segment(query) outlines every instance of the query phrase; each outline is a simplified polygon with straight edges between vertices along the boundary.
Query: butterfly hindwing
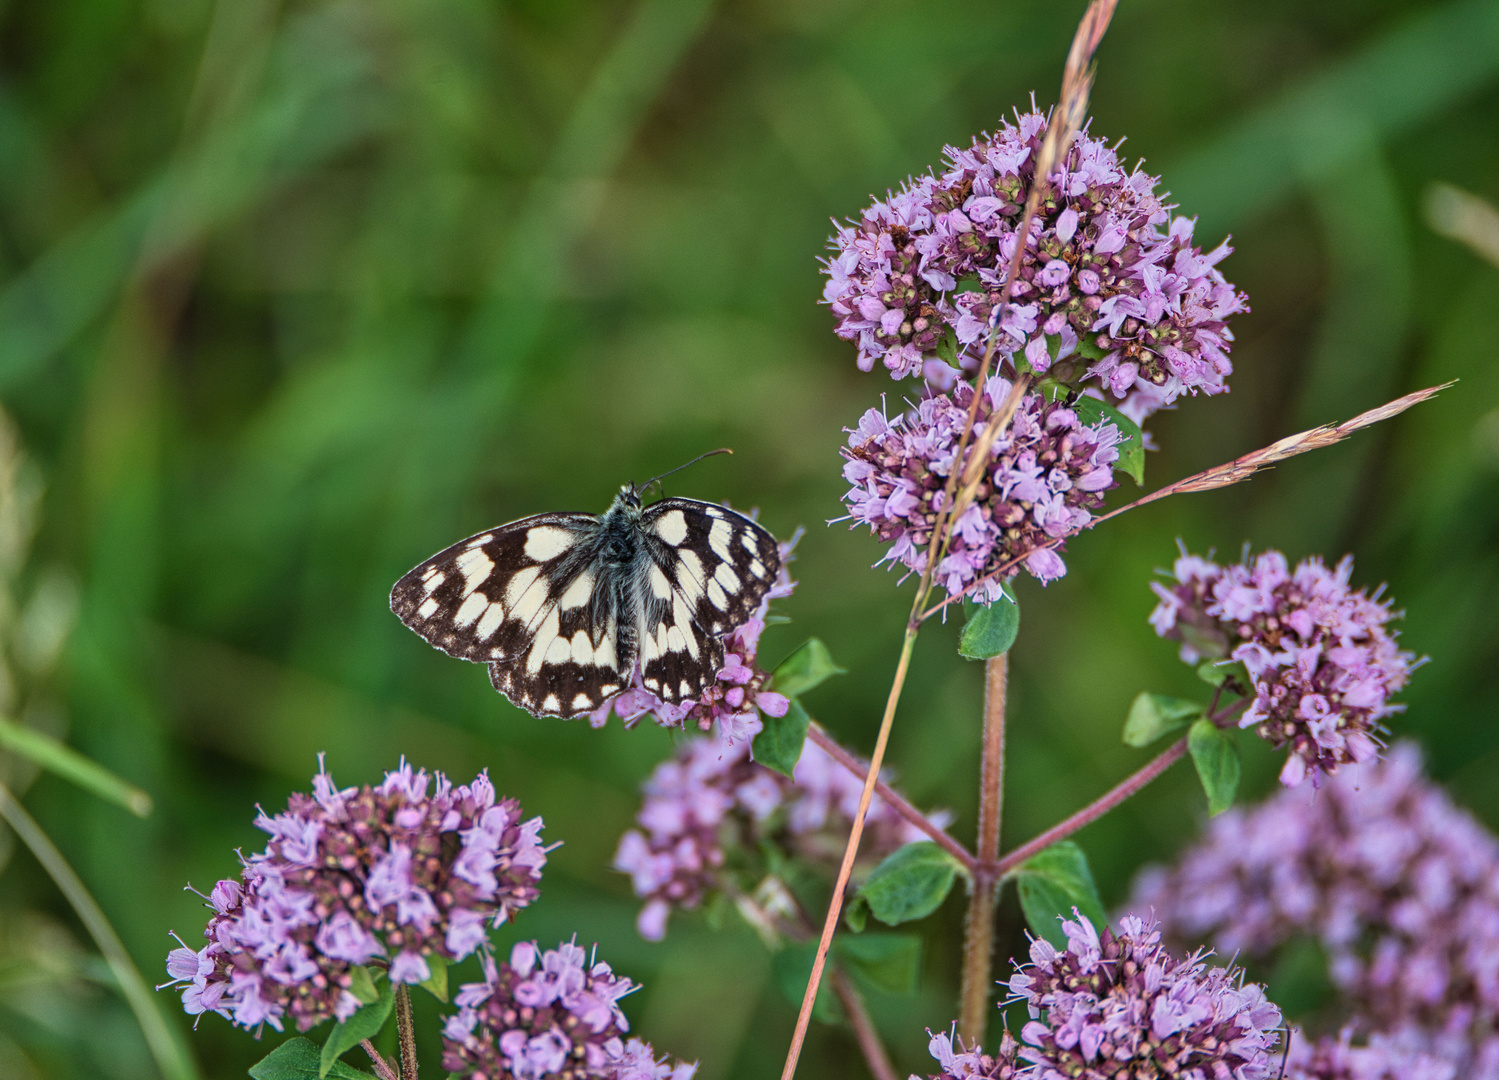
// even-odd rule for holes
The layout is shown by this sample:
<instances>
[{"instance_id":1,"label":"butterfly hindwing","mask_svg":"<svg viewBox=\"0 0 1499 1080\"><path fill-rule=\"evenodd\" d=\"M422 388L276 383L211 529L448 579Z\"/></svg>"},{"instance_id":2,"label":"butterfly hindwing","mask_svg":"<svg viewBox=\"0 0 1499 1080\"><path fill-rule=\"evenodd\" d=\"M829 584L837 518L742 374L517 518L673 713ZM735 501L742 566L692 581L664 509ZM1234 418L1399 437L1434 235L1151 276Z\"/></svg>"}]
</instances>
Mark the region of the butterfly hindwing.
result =
<instances>
[{"instance_id":1,"label":"butterfly hindwing","mask_svg":"<svg viewBox=\"0 0 1499 1080\"><path fill-rule=\"evenodd\" d=\"M781 564L776 540L755 522L720 505L673 497L653 504L643 512L641 526L649 559L642 595L639 641L643 685L671 704L697 698L722 668L725 649L720 636L748 621L777 577Z\"/></svg>"}]
</instances>

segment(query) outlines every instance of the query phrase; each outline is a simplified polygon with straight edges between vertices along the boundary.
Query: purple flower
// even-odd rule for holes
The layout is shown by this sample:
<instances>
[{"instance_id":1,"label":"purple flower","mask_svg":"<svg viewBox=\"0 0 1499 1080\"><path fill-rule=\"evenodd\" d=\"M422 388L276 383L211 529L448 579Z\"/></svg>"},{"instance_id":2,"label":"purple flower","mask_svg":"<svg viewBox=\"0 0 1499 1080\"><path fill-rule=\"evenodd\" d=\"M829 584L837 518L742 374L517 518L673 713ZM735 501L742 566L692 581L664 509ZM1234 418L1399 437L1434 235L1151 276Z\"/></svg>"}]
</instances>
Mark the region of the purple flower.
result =
<instances>
[{"instance_id":1,"label":"purple flower","mask_svg":"<svg viewBox=\"0 0 1499 1080\"><path fill-rule=\"evenodd\" d=\"M1207 966L1199 952L1179 961L1162 946L1155 922L1125 915L1117 936L1106 927L1101 938L1087 918L1062 922L1069 946L1061 953L1043 938L1032 941L1030 965L1019 967L1008 985L1015 1000L1025 1000L1031 1019L1022 1030L1019 1057L1034 1064L1030 1074L1040 1080L1062 1080L1084 1076L1101 1080L1163 1075L1193 1080L1259 1080L1273 1076L1272 1056L1281 1019L1280 1010L1267 1000L1260 985L1246 982L1238 969Z\"/></svg>"},{"instance_id":2,"label":"purple flower","mask_svg":"<svg viewBox=\"0 0 1499 1080\"><path fill-rule=\"evenodd\" d=\"M972 594L983 603L999 599L1004 580L1023 566L1042 582L1062 576L1066 568L1055 551L1037 547L1083 529L1103 502L1103 492L1115 486L1113 468L1118 459L1119 430L1113 423L1084 424L1075 410L1030 393L1024 397L1003 437L995 441L990 453L992 461L972 503L953 524L948 552L936 570L935 579L950 595L1013 562L1017 564L990 578ZM849 436L843 477L852 485L844 497L852 522L865 524L889 546L882 561L898 562L918 573L925 567L933 527L972 400L972 388L964 382L951 393L925 397L909 412L889 421L877 410L869 410ZM978 430L1010 392L1011 383L992 376L974 422Z\"/></svg>"},{"instance_id":3,"label":"purple flower","mask_svg":"<svg viewBox=\"0 0 1499 1080\"><path fill-rule=\"evenodd\" d=\"M1492 1073L1471 1064L1461 1075L1499 1077L1499 841L1422 775L1420 752L1412 743L1394 745L1385 760L1343 771L1309 800L1303 793L1281 792L1253 809L1235 809L1212 820L1204 839L1184 855L1176 869L1147 871L1136 883L1131 908L1153 908L1168 933L1184 941L1209 941L1222 951L1264 957L1295 937L1312 936L1328 957L1328 973L1350 1011L1386 1033L1422 1034L1427 1044L1446 1057L1491 1063Z\"/></svg>"},{"instance_id":4,"label":"purple flower","mask_svg":"<svg viewBox=\"0 0 1499 1080\"><path fill-rule=\"evenodd\" d=\"M1154 193L1157 180L1137 168L1127 173L1112 147L1083 133L1063 156L1031 230L1010 302L999 321L999 354L1073 386L1088 380L1114 397L1135 421L1187 392L1220 393L1231 370L1229 316L1247 310L1246 297L1226 282L1216 265L1231 251L1226 242L1205 255L1193 242L1194 220L1173 215ZM831 239L824 298L838 318L837 335L858 342L858 365L868 372L879 359L897 379L922 372L945 338L962 369L975 371L989 335L1048 121L1034 110L962 149L948 146L940 175L914 177L901 190L874 204Z\"/></svg>"},{"instance_id":5,"label":"purple flower","mask_svg":"<svg viewBox=\"0 0 1499 1080\"><path fill-rule=\"evenodd\" d=\"M770 602L789 596L797 585L789 576L789 565L799 535L780 547L781 567L778 578L765 595L757 612L726 636L728 652L714 683L706 688L699 700L667 703L643 686L638 664L632 687L612 698L588 716L594 728L603 727L612 711L629 728L649 713L660 726L688 730L694 727L705 732L716 727L719 740L729 744L751 740L763 727L760 714L781 717L789 709L789 699L766 688L770 675L756 665L758 646Z\"/></svg>"},{"instance_id":6,"label":"purple flower","mask_svg":"<svg viewBox=\"0 0 1499 1080\"><path fill-rule=\"evenodd\" d=\"M543 953L534 942L522 942L513 947L508 963L497 963L491 955L482 955L483 982L463 985L454 999L460 1010L445 1024L443 1067L462 1080L538 1080L552 1076L614 1080L690 1080L696 1066L658 1063L650 1046L636 1039L624 1040L629 1025L617 1002L637 988L629 979L614 974L608 964L587 958L584 950L569 941Z\"/></svg>"},{"instance_id":7,"label":"purple flower","mask_svg":"<svg viewBox=\"0 0 1499 1080\"><path fill-rule=\"evenodd\" d=\"M637 930L648 940L661 940L672 908L695 909L707 894L726 885L726 849L755 853L764 843L813 859L837 859L862 793L862 782L809 739L790 779L751 761L748 742L728 746L702 738L687 741L673 758L657 767L644 786L646 796L633 829L623 834L614 861L614 868L630 875L636 895L648 900L637 921ZM875 795L868 812L861 852L874 860L923 835ZM927 815L941 825L947 818L941 813ZM750 892L759 882L748 882Z\"/></svg>"},{"instance_id":8,"label":"purple flower","mask_svg":"<svg viewBox=\"0 0 1499 1080\"><path fill-rule=\"evenodd\" d=\"M1288 1058L1286 1075L1289 1080L1457 1080L1457 1064L1396 1038L1375 1034L1363 1046L1353 1046L1351 1042L1352 1030L1346 1027L1337 1038L1326 1036L1312 1043L1303 1038L1293 1038Z\"/></svg>"},{"instance_id":9,"label":"purple flower","mask_svg":"<svg viewBox=\"0 0 1499 1080\"><path fill-rule=\"evenodd\" d=\"M965 1049L961 1039L950 1033L940 1033L930 1036L929 1053L941 1064L939 1073L930 1075L928 1080L1011 1080L1019 1075L1019 1067L1016 1063L1016 1042L1006 1030L1002 1035L998 1054L994 1056L984 1053L979 1046Z\"/></svg>"},{"instance_id":10,"label":"purple flower","mask_svg":"<svg viewBox=\"0 0 1499 1080\"><path fill-rule=\"evenodd\" d=\"M470 785L455 788L445 776L414 769L404 762L378 787L337 789L326 772L314 777L312 795L292 794L286 811L271 818L262 812L255 823L272 837L265 851L246 860L240 881L220 881L209 895L208 943L202 950L174 949L166 961L173 983L184 983L183 1005L191 1015L213 1010L241 1026L281 1028L288 1015L303 1031L331 1017L346 1018L360 1003L351 990L355 965L384 965L392 982L418 983L430 977L429 955L459 961L485 941L487 925L498 925L534 900L547 852L540 844L541 818L523 822L517 802L498 798L484 772Z\"/></svg>"},{"instance_id":11,"label":"purple flower","mask_svg":"<svg viewBox=\"0 0 1499 1080\"><path fill-rule=\"evenodd\" d=\"M1251 728L1277 748L1291 747L1280 781L1293 788L1309 775L1314 785L1346 763L1373 760L1381 721L1402 707L1389 704L1389 697L1403 687L1414 664L1414 654L1400 649L1385 624L1395 617L1388 602L1350 588L1351 555L1330 571L1319 558L1306 559L1291 570L1284 556L1273 550L1226 568L1184 552L1175 564L1173 585L1152 584L1161 601L1149 619L1160 635L1181 642L1181 659L1192 664L1204 658L1241 661L1249 675L1253 699L1238 723Z\"/></svg>"}]
</instances>

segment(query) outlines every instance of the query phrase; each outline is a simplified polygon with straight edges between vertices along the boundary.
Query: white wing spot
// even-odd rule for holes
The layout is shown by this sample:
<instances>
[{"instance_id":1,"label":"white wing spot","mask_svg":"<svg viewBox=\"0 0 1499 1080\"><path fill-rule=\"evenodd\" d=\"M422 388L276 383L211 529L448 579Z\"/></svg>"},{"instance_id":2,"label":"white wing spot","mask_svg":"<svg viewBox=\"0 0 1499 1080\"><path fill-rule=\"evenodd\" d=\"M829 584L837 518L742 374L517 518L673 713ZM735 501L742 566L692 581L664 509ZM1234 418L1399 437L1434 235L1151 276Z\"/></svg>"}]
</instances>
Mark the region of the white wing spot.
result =
<instances>
[{"instance_id":1,"label":"white wing spot","mask_svg":"<svg viewBox=\"0 0 1499 1080\"><path fill-rule=\"evenodd\" d=\"M487 579L494 568L494 563L482 550L470 549L462 553L456 560L456 565L464 577L465 583L463 595L468 596Z\"/></svg>"},{"instance_id":2,"label":"white wing spot","mask_svg":"<svg viewBox=\"0 0 1499 1080\"><path fill-rule=\"evenodd\" d=\"M537 568L532 567L518 572L507 586L506 599L511 617L527 626L540 610L546 599L547 589L545 580L541 579Z\"/></svg>"},{"instance_id":3,"label":"white wing spot","mask_svg":"<svg viewBox=\"0 0 1499 1080\"><path fill-rule=\"evenodd\" d=\"M688 529L684 514L679 510L671 510L660 518L655 527L658 536L665 542L674 547L678 547L686 540Z\"/></svg>"},{"instance_id":4,"label":"white wing spot","mask_svg":"<svg viewBox=\"0 0 1499 1080\"><path fill-rule=\"evenodd\" d=\"M542 703L543 707L543 711L551 711L553 712L560 711L560 703L555 694L548 694Z\"/></svg>"},{"instance_id":5,"label":"white wing spot","mask_svg":"<svg viewBox=\"0 0 1499 1080\"><path fill-rule=\"evenodd\" d=\"M716 579L709 581L706 592L709 600L719 611L726 611L728 606L728 599L723 588Z\"/></svg>"},{"instance_id":6,"label":"white wing spot","mask_svg":"<svg viewBox=\"0 0 1499 1080\"><path fill-rule=\"evenodd\" d=\"M527 656L526 667L527 673L534 676L540 672L548 657L548 653L553 643L557 641L560 616L557 610L553 608L538 631Z\"/></svg>"},{"instance_id":7,"label":"white wing spot","mask_svg":"<svg viewBox=\"0 0 1499 1080\"><path fill-rule=\"evenodd\" d=\"M475 635L479 641L487 641L494 633L504 620L505 612L503 606L498 603L491 603L480 618L475 629Z\"/></svg>"},{"instance_id":8,"label":"white wing spot","mask_svg":"<svg viewBox=\"0 0 1499 1080\"><path fill-rule=\"evenodd\" d=\"M718 557L726 562L732 560L732 553L729 545L733 535L733 528L726 520L720 519L714 522L709 535L709 545Z\"/></svg>"},{"instance_id":9,"label":"white wing spot","mask_svg":"<svg viewBox=\"0 0 1499 1080\"><path fill-rule=\"evenodd\" d=\"M568 587L560 599L560 607L565 611L581 607L588 603L593 594L595 580L593 572L584 570Z\"/></svg>"},{"instance_id":10,"label":"white wing spot","mask_svg":"<svg viewBox=\"0 0 1499 1080\"><path fill-rule=\"evenodd\" d=\"M695 635L690 630L692 619L686 598L679 592L675 598L674 611L674 620L677 627L681 629L684 639L684 647L694 660L698 659L700 654Z\"/></svg>"},{"instance_id":11,"label":"white wing spot","mask_svg":"<svg viewBox=\"0 0 1499 1080\"><path fill-rule=\"evenodd\" d=\"M741 544L752 554L758 553L758 543L755 534L750 530L746 529L741 535Z\"/></svg>"},{"instance_id":12,"label":"white wing spot","mask_svg":"<svg viewBox=\"0 0 1499 1080\"><path fill-rule=\"evenodd\" d=\"M691 685L684 679L680 684L680 697L686 699L691 693Z\"/></svg>"},{"instance_id":13,"label":"white wing spot","mask_svg":"<svg viewBox=\"0 0 1499 1080\"><path fill-rule=\"evenodd\" d=\"M678 587L693 603L701 597L704 586L704 572L702 560L697 553L689 549L678 551L680 571L678 575Z\"/></svg>"},{"instance_id":14,"label":"white wing spot","mask_svg":"<svg viewBox=\"0 0 1499 1080\"><path fill-rule=\"evenodd\" d=\"M473 593L466 598L453 617L453 626L461 629L473 623L486 608L490 602L483 594Z\"/></svg>"},{"instance_id":15,"label":"white wing spot","mask_svg":"<svg viewBox=\"0 0 1499 1080\"><path fill-rule=\"evenodd\" d=\"M758 559L754 559L749 563L749 568L756 578L763 579L767 573L767 569L764 563Z\"/></svg>"},{"instance_id":16,"label":"white wing spot","mask_svg":"<svg viewBox=\"0 0 1499 1080\"><path fill-rule=\"evenodd\" d=\"M726 593L732 593L738 590L741 584L739 577L726 562L718 567L714 576L717 583L721 585Z\"/></svg>"},{"instance_id":17,"label":"white wing spot","mask_svg":"<svg viewBox=\"0 0 1499 1080\"><path fill-rule=\"evenodd\" d=\"M445 574L438 572L435 569L427 573L423 580L423 591L424 595L429 595L439 587L446 578Z\"/></svg>"},{"instance_id":18,"label":"white wing spot","mask_svg":"<svg viewBox=\"0 0 1499 1080\"><path fill-rule=\"evenodd\" d=\"M671 584L659 566L653 563L650 569L650 581L652 592L659 599L669 599L672 593Z\"/></svg>"},{"instance_id":19,"label":"white wing spot","mask_svg":"<svg viewBox=\"0 0 1499 1080\"><path fill-rule=\"evenodd\" d=\"M432 615L438 606L438 601L434 598L430 597L421 604L417 610L418 617L424 620Z\"/></svg>"},{"instance_id":20,"label":"white wing spot","mask_svg":"<svg viewBox=\"0 0 1499 1080\"><path fill-rule=\"evenodd\" d=\"M571 706L575 710L586 708L592 703L588 695L580 692L574 699Z\"/></svg>"},{"instance_id":21,"label":"white wing spot","mask_svg":"<svg viewBox=\"0 0 1499 1080\"><path fill-rule=\"evenodd\" d=\"M545 656L546 662L550 664L562 664L571 659L571 649L569 641L559 636L551 637Z\"/></svg>"},{"instance_id":22,"label":"white wing spot","mask_svg":"<svg viewBox=\"0 0 1499 1080\"><path fill-rule=\"evenodd\" d=\"M553 526L536 526L529 530L524 547L525 554L537 562L547 562L557 557L569 549L574 543L574 536L564 529Z\"/></svg>"},{"instance_id":23,"label":"white wing spot","mask_svg":"<svg viewBox=\"0 0 1499 1080\"><path fill-rule=\"evenodd\" d=\"M600 667L614 669L617 665L614 642L614 629L612 625L606 630L600 643L594 651L593 658L593 665Z\"/></svg>"},{"instance_id":24,"label":"white wing spot","mask_svg":"<svg viewBox=\"0 0 1499 1080\"><path fill-rule=\"evenodd\" d=\"M570 652L572 661L582 666L588 666L595 663L595 651L587 633L580 629L573 636L570 647Z\"/></svg>"},{"instance_id":25,"label":"white wing spot","mask_svg":"<svg viewBox=\"0 0 1499 1080\"><path fill-rule=\"evenodd\" d=\"M666 639L667 649L672 652L685 652L687 648L687 638L679 627L673 626L667 630Z\"/></svg>"},{"instance_id":26,"label":"white wing spot","mask_svg":"<svg viewBox=\"0 0 1499 1080\"><path fill-rule=\"evenodd\" d=\"M493 534L486 533L476 537L467 544L467 549L474 549L489 543L493 538Z\"/></svg>"},{"instance_id":27,"label":"white wing spot","mask_svg":"<svg viewBox=\"0 0 1499 1080\"><path fill-rule=\"evenodd\" d=\"M644 635L641 644L642 660L648 662L659 657L661 652L656 639L653 635Z\"/></svg>"}]
</instances>

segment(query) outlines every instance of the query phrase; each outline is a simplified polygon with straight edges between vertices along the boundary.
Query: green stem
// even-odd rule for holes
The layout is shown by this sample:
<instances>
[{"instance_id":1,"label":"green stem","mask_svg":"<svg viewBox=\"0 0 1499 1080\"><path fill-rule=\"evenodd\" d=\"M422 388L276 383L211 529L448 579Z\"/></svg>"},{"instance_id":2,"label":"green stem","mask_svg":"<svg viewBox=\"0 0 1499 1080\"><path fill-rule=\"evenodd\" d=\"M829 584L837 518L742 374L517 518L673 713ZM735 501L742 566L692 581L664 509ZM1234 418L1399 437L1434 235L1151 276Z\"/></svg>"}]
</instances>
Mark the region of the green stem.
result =
<instances>
[{"instance_id":1,"label":"green stem","mask_svg":"<svg viewBox=\"0 0 1499 1080\"><path fill-rule=\"evenodd\" d=\"M74 870L36 822L5 786L0 783L0 815L29 849L62 892L97 945L144 1034L148 1047L162 1074L170 1080L197 1080L199 1073L189 1051L159 1011L157 1001L105 915Z\"/></svg>"}]
</instances>

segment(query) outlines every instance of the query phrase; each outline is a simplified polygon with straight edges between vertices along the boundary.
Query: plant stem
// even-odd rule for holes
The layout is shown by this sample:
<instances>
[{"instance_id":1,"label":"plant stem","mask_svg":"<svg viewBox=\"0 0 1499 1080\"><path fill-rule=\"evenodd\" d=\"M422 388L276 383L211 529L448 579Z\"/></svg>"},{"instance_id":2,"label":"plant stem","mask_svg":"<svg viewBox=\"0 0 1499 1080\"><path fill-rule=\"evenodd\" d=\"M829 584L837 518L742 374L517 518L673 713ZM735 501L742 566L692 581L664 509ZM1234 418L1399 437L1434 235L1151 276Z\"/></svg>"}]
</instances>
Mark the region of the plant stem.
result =
<instances>
[{"instance_id":1,"label":"plant stem","mask_svg":"<svg viewBox=\"0 0 1499 1080\"><path fill-rule=\"evenodd\" d=\"M994 922L998 880L993 868L998 859L1003 795L1007 654L1002 654L987 661L979 801L977 848L978 863L966 920L958 1028L967 1046L981 1047L986 1030L991 983Z\"/></svg>"},{"instance_id":2,"label":"plant stem","mask_svg":"<svg viewBox=\"0 0 1499 1080\"><path fill-rule=\"evenodd\" d=\"M812 1009L833 936L842 910L843 899L861 836L864 822L884 756L895 712L909 667L919 624L914 618L907 625L900 655L858 807L831 897L811 972L783 1070L782 1080L792 1080L810 1021Z\"/></svg>"},{"instance_id":3,"label":"plant stem","mask_svg":"<svg viewBox=\"0 0 1499 1080\"><path fill-rule=\"evenodd\" d=\"M55 883L93 939L141 1028L148 1047L162 1075L170 1080L195 1080L200 1074L190 1052L182 1042L176 1028L168 1023L159 1010L158 1002L100 907L82 881L44 831L4 785L0 783L0 815L27 847Z\"/></svg>"},{"instance_id":4,"label":"plant stem","mask_svg":"<svg viewBox=\"0 0 1499 1080\"><path fill-rule=\"evenodd\" d=\"M1187 752L1187 739L1183 737L1145 766L1095 801L1033 839L1010 852L996 862L993 868L997 877L1002 878L1032 856L1054 843L1069 836L1103 815L1143 788L1163 773Z\"/></svg>"},{"instance_id":5,"label":"plant stem","mask_svg":"<svg viewBox=\"0 0 1499 1080\"><path fill-rule=\"evenodd\" d=\"M400 1080L391 1068L388 1062L378 1052L369 1039L363 1039L360 1044L372 1061L376 1074L381 1080Z\"/></svg>"},{"instance_id":6,"label":"plant stem","mask_svg":"<svg viewBox=\"0 0 1499 1080\"><path fill-rule=\"evenodd\" d=\"M898 1076L868 1013L861 996L843 971L835 966L830 977L831 984L846 1013L858 1044L874 1080L898 1080Z\"/></svg>"},{"instance_id":7,"label":"plant stem","mask_svg":"<svg viewBox=\"0 0 1499 1080\"><path fill-rule=\"evenodd\" d=\"M972 875L978 863L974 855L899 794L877 778L874 789L880 798L905 820L928 835L931 839L959 860ZM834 740L815 720L808 728L808 737L848 771L863 782L867 777L868 771L858 759Z\"/></svg>"},{"instance_id":8,"label":"plant stem","mask_svg":"<svg viewBox=\"0 0 1499 1080\"><path fill-rule=\"evenodd\" d=\"M394 1004L395 1008L398 1038L401 1080L418 1080L418 1071L412 1010L408 986L403 983L396 986Z\"/></svg>"}]
</instances>

